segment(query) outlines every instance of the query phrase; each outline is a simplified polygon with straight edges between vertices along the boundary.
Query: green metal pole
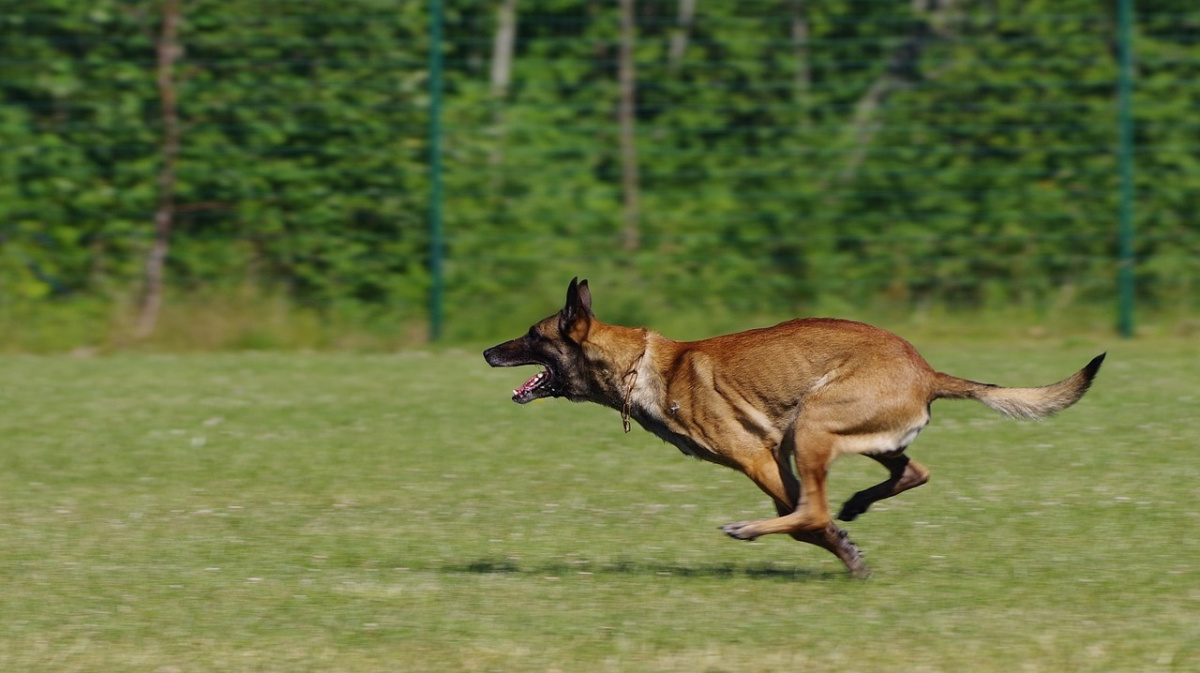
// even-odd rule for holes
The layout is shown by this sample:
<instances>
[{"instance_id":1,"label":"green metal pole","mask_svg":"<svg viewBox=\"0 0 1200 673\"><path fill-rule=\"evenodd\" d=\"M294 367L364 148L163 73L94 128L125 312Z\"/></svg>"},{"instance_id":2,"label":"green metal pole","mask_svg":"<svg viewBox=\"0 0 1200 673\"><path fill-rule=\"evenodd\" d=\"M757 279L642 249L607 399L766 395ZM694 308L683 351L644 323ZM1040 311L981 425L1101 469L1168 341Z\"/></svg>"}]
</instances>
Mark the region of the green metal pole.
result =
<instances>
[{"instance_id":1,"label":"green metal pole","mask_svg":"<svg viewBox=\"0 0 1200 673\"><path fill-rule=\"evenodd\" d=\"M1135 282L1134 225L1134 128L1132 110L1133 79L1133 0L1118 0L1119 46L1119 73L1118 77L1119 119L1119 173L1120 185L1118 286L1119 304L1118 329L1121 336L1127 338L1132 337L1134 332Z\"/></svg>"},{"instance_id":2,"label":"green metal pole","mask_svg":"<svg viewBox=\"0 0 1200 673\"><path fill-rule=\"evenodd\" d=\"M430 0L429 92L430 96L429 121L429 234L430 238L429 265L431 280L429 303L430 325L430 340L437 341L442 337L444 310L444 288L443 265L445 249L442 222L443 191L441 145L442 136L441 123L444 84L443 71L443 9L442 0Z\"/></svg>"}]
</instances>

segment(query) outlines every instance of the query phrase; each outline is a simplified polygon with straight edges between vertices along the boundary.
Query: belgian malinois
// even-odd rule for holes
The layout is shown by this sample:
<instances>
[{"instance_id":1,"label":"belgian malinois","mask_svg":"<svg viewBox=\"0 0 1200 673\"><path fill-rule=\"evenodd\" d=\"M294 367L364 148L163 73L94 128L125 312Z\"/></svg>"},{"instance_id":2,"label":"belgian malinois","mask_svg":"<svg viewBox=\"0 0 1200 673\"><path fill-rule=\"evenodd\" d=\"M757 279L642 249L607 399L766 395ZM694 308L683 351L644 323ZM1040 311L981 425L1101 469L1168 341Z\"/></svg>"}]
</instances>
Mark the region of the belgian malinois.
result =
<instances>
[{"instance_id":1,"label":"belgian malinois","mask_svg":"<svg viewBox=\"0 0 1200 673\"><path fill-rule=\"evenodd\" d=\"M544 369L513 391L512 399L521 405L546 396L594 402L620 411L626 433L632 420L688 455L738 470L754 481L775 503L777 518L730 523L721 530L740 541L781 532L834 553L854 576L869 573L856 547L831 518L826 491L827 474L833 460L841 454L862 454L882 464L890 474L887 480L854 494L841 508L838 519L852 521L876 502L925 483L930 472L904 452L930 420L930 404L938 398L974 399L1012 418L1040 419L1073 405L1088 389L1104 359L1103 353L1064 381L1042 387L1012 388L974 382L935 371L908 342L891 333L859 322L833 319L798 319L765 328L690 342L673 341L647 329L604 324L594 317L588 283L571 281L563 310L533 325L525 335L484 351L484 358L493 367L540 365Z\"/></svg>"}]
</instances>

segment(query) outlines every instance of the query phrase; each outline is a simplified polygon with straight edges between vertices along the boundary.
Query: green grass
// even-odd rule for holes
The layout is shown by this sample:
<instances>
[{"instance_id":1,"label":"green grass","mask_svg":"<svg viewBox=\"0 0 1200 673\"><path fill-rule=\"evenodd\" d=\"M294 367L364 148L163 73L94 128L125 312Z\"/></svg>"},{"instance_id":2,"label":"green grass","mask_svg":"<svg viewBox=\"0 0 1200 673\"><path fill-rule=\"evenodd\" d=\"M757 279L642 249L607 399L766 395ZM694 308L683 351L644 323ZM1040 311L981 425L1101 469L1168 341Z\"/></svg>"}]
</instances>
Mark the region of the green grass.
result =
<instances>
[{"instance_id":1,"label":"green grass","mask_svg":"<svg viewBox=\"0 0 1200 673\"><path fill-rule=\"evenodd\" d=\"M832 555L778 536L740 544L718 532L720 523L769 514L768 503L748 480L724 468L692 461L640 430L624 436L617 412L555 400L517 408L507 394L527 371L489 370L475 350L370 355L328 354L117 355L91 358L4 356L0 361L0 670L37 672L444 671L806 671L1139 672L1200 670L1200 455L1200 345L1180 340L1081 339L917 344L938 369L1003 384L1044 384L1068 375L1102 349L1111 351L1096 386L1080 405L1043 424L1012 423L970 402L938 402L932 424L911 451L934 472L931 484L880 505L848 527L876 574L868 582L846 578ZM870 461L849 457L834 467L835 503L883 475Z\"/></svg>"}]
</instances>

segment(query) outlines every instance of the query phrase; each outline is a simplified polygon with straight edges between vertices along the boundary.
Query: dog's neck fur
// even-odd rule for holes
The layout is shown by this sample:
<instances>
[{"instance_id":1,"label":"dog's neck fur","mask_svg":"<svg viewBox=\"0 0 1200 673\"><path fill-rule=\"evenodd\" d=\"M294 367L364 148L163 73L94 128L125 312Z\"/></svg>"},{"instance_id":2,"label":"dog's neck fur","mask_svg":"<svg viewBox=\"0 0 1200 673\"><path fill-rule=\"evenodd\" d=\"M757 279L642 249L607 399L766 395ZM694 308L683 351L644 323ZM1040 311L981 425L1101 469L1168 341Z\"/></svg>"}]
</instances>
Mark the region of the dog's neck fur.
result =
<instances>
[{"instance_id":1,"label":"dog's neck fur","mask_svg":"<svg viewBox=\"0 0 1200 673\"><path fill-rule=\"evenodd\" d=\"M593 321L583 346L584 355L590 361L600 363L615 363L615 366L596 368L587 400L620 410L630 395L631 386L636 390L644 385L649 376L650 342L655 337L662 338L645 328L630 328Z\"/></svg>"}]
</instances>

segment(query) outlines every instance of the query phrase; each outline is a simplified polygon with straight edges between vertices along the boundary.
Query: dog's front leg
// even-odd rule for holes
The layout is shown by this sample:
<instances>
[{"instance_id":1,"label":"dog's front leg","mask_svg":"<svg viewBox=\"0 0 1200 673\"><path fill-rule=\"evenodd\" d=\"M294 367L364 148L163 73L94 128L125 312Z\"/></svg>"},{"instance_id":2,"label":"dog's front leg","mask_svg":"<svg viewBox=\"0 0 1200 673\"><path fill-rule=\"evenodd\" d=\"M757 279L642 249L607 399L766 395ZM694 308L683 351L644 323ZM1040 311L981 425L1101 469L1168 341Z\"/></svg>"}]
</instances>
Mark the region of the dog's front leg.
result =
<instances>
[{"instance_id":1,"label":"dog's front leg","mask_svg":"<svg viewBox=\"0 0 1200 673\"><path fill-rule=\"evenodd\" d=\"M799 480L798 497L789 498L787 502L796 502L795 510L771 519L738 522L726 525L722 528L727 534L738 539L751 540L764 535L823 530L832 523L827 502L826 485L828 470L834 456L836 438L828 433L809 432L799 428L792 428L785 436L779 451L784 455L794 454ZM743 470L764 490L770 493L769 486L762 483L765 470Z\"/></svg>"},{"instance_id":2,"label":"dog's front leg","mask_svg":"<svg viewBox=\"0 0 1200 673\"><path fill-rule=\"evenodd\" d=\"M798 509L796 504L801 494L801 485L792 472L790 466L791 446L780 446L773 460L764 458L753 464L739 466L774 502L778 515L777 519L755 522L740 522L723 526L722 530L735 539L752 540L759 536L757 525L773 521L785 520L795 515ZM862 560L858 549L845 532L830 522L825 526L818 529L777 531L787 533L795 540L820 547L832 553L840 559L851 574L857 577L864 577L870 574L869 569Z\"/></svg>"},{"instance_id":3,"label":"dog's front leg","mask_svg":"<svg viewBox=\"0 0 1200 673\"><path fill-rule=\"evenodd\" d=\"M832 523L824 529L819 531L808 531L790 534L793 539L820 547L832 553L841 560L849 573L856 578L867 578L871 573L869 567L862 560L860 550L850 539L847 532Z\"/></svg>"}]
</instances>

